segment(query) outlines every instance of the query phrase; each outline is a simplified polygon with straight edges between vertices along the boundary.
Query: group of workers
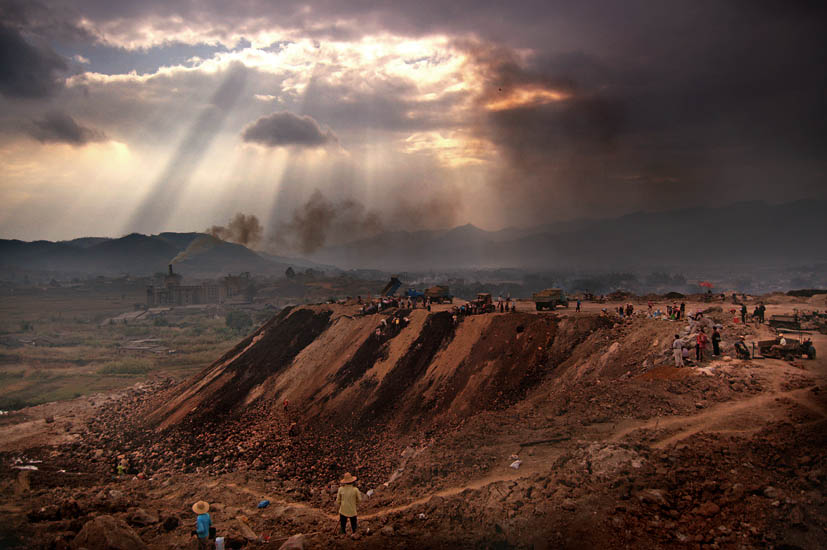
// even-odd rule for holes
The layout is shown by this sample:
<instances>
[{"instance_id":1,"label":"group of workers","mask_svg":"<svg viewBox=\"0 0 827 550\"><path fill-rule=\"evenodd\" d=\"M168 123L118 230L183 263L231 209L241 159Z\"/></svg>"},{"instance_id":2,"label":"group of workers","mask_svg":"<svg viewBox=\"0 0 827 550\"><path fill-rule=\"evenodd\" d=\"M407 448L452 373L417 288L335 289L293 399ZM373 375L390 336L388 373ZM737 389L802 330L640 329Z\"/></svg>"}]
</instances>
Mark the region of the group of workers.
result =
<instances>
[{"instance_id":1,"label":"group of workers","mask_svg":"<svg viewBox=\"0 0 827 550\"><path fill-rule=\"evenodd\" d=\"M618 315L622 319L630 317L634 314L634 305L630 303L619 306L613 309L613 313ZM602 316L606 317L610 316L609 310L606 308L602 308L601 311ZM576 311L580 312L580 300L577 301Z\"/></svg>"},{"instance_id":2,"label":"group of workers","mask_svg":"<svg viewBox=\"0 0 827 550\"><path fill-rule=\"evenodd\" d=\"M721 355L721 345L722 337L718 325L714 325L711 337L707 336L705 329L702 326L694 337L695 359L699 364L706 360L707 347L711 341L712 349L712 356L716 357ZM682 367L690 354L689 347L685 345L684 339L676 333L672 345L675 367ZM739 338L739 342L745 351L746 347L743 342L743 338ZM740 351L736 342L736 352Z\"/></svg>"},{"instance_id":3,"label":"group of workers","mask_svg":"<svg viewBox=\"0 0 827 550\"><path fill-rule=\"evenodd\" d=\"M649 300L648 305L648 310L647 314L650 318L654 318L658 319L663 318L670 320L680 320L686 317L686 306L685 302L681 302L679 306L676 302L667 305L665 313L659 308L655 309L653 302Z\"/></svg>"},{"instance_id":4,"label":"group of workers","mask_svg":"<svg viewBox=\"0 0 827 550\"><path fill-rule=\"evenodd\" d=\"M386 297L376 300L371 300L364 303L360 295L357 299L357 303L361 305L359 313L363 315L375 314L380 312L384 309L400 307L400 299L393 297Z\"/></svg>"},{"instance_id":5,"label":"group of workers","mask_svg":"<svg viewBox=\"0 0 827 550\"><path fill-rule=\"evenodd\" d=\"M374 300L369 299L363 302L361 296L357 296L357 302L360 306L359 314L366 315L378 313L385 309L392 308L401 308L414 309L421 307L430 311L432 302L431 298L425 297L420 299L408 297L384 297Z\"/></svg>"},{"instance_id":6,"label":"group of workers","mask_svg":"<svg viewBox=\"0 0 827 550\"><path fill-rule=\"evenodd\" d=\"M759 324L764 324L765 321L766 307L763 303L759 303L755 308L752 315L752 319L756 321ZM740 303L740 315L742 324L748 324L747 315L748 311L745 303Z\"/></svg>"},{"instance_id":7,"label":"group of workers","mask_svg":"<svg viewBox=\"0 0 827 550\"><path fill-rule=\"evenodd\" d=\"M484 303L477 301L473 301L457 306L452 306L452 312L455 318L466 316L495 312L505 313L508 312L516 312L516 303L509 298L505 300L500 299L495 303Z\"/></svg>"},{"instance_id":8,"label":"group of workers","mask_svg":"<svg viewBox=\"0 0 827 550\"><path fill-rule=\"evenodd\" d=\"M410 323L410 319L406 316L402 315L398 312L388 319L383 318L375 330L375 335L378 336L389 335L393 336Z\"/></svg>"}]
</instances>

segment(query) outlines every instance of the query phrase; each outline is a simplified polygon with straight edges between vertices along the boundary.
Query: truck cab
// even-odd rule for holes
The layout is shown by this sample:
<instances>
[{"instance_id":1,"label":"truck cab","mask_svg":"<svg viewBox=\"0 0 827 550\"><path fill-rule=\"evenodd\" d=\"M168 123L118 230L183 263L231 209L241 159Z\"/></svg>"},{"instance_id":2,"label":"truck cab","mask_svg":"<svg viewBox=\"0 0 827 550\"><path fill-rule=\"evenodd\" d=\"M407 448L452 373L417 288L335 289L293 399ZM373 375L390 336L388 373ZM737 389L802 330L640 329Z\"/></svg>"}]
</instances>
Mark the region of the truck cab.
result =
<instances>
[{"instance_id":1,"label":"truck cab","mask_svg":"<svg viewBox=\"0 0 827 550\"><path fill-rule=\"evenodd\" d=\"M554 310L558 305L562 305L564 307L568 307L568 298L563 290L558 288L551 288L540 291L532 296L536 306L536 310L540 311L544 309Z\"/></svg>"}]
</instances>

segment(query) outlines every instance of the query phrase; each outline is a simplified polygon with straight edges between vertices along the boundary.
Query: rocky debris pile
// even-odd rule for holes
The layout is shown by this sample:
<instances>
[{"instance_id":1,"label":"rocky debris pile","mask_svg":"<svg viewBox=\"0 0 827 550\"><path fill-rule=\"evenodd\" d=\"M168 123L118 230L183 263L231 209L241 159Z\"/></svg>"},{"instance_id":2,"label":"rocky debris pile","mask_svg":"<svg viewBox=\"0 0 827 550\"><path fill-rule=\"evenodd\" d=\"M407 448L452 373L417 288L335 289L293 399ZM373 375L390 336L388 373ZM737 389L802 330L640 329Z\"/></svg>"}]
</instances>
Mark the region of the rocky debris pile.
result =
<instances>
[{"instance_id":1,"label":"rocky debris pile","mask_svg":"<svg viewBox=\"0 0 827 550\"><path fill-rule=\"evenodd\" d=\"M124 522L109 515L101 515L87 522L72 542L72 549L84 549L105 548L109 550L146 550L147 546L135 532Z\"/></svg>"},{"instance_id":2,"label":"rocky debris pile","mask_svg":"<svg viewBox=\"0 0 827 550\"><path fill-rule=\"evenodd\" d=\"M459 393L472 384L477 399L459 404L467 415L484 409L504 409L519 401L564 366L573 350L607 328L612 322L592 315L558 321L557 317L520 314L497 317L455 372L446 373L455 380L427 401L419 394L401 404L398 396L420 380L437 354L450 342L457 329L448 311L429 315L418 336L404 356L385 374L371 404L355 412L352 419L324 416L307 417L300 408L286 408L276 399L258 398L253 405L227 404L233 414L205 415L200 406L163 430L144 421L156 411L161 397L187 393L168 381L128 393L122 400L109 402L100 407L82 442L67 448L70 455L93 462L103 470L113 471L117 463L125 461L128 474L147 477L180 472L200 472L214 474L238 471L260 471L278 480L300 483L310 488L302 497L308 499L348 470L373 486L386 482L398 467L400 452L409 445L417 447L434 434L458 421L449 414L437 423L407 421L411 416L421 419L433 418L439 411L449 411ZM207 370L240 373L248 368L255 372L257 382L273 369L261 366L265 360L277 371L306 344L307 336L296 346L287 333L277 334L258 332L262 339L248 338ZM295 323L300 328L311 325L310 337L328 326L329 313L297 310L292 316L275 318L272 323ZM276 360L267 354L271 346L286 346ZM495 372L489 377L475 376L481 365ZM349 368L342 384L355 384ZM404 425L391 425L398 415L405 419ZM394 412L395 417L387 413L394 408L405 407ZM236 392L239 400L248 394Z\"/></svg>"},{"instance_id":3,"label":"rocky debris pile","mask_svg":"<svg viewBox=\"0 0 827 550\"><path fill-rule=\"evenodd\" d=\"M712 352L711 338L715 327L718 327L722 335L721 348L723 355L728 355L733 359L736 355L733 346L740 339L749 339L757 336L754 327L734 322L732 318L721 313L721 308L717 307L711 310L705 310L703 315L699 320L688 319L686 323L675 324L675 333L679 335L683 347L690 350L690 358L694 359L694 351L699 332L703 329L709 340L706 350L706 356L709 357ZM668 364L672 364L672 344L674 337L664 341L660 360Z\"/></svg>"},{"instance_id":4,"label":"rocky debris pile","mask_svg":"<svg viewBox=\"0 0 827 550\"><path fill-rule=\"evenodd\" d=\"M563 547L626 546L636 548L753 548L821 548L827 543L827 494L824 490L827 435L810 429L800 430L788 424L776 424L759 433L755 441L700 434L660 451L632 444L611 444L579 443L555 462L547 474L537 474L511 481L501 481L446 497L437 497L378 519L380 527L367 536L366 543L376 537L415 541L418 548L473 547L474 542L491 547L516 545L548 544Z\"/></svg>"},{"instance_id":5,"label":"rocky debris pile","mask_svg":"<svg viewBox=\"0 0 827 550\"><path fill-rule=\"evenodd\" d=\"M619 470L640 469L645 461L636 451L626 446L598 443L594 443L578 449L574 454L574 460L578 461L591 475L598 478L607 479L614 476Z\"/></svg>"},{"instance_id":6,"label":"rocky debris pile","mask_svg":"<svg viewBox=\"0 0 827 550\"><path fill-rule=\"evenodd\" d=\"M789 547L814 548L822 545L814 541L825 538L827 496L824 492L826 435L797 430L788 424L778 424L764 430L752 440L722 438L711 435L697 435L673 447L649 453L650 467L615 481L619 503L611 520L623 540L631 541L629 534L642 531L660 544L693 543L727 547L741 545L764 547L785 544ZM816 513L805 520L805 508Z\"/></svg>"},{"instance_id":7,"label":"rocky debris pile","mask_svg":"<svg viewBox=\"0 0 827 550\"><path fill-rule=\"evenodd\" d=\"M258 472L291 492L296 500L319 500L322 488L337 480L345 470L350 471L370 485L379 485L388 479L399 465L401 451L414 439L402 437L383 437L377 430L367 429L354 433L343 430L335 431L314 425L303 426L299 411L285 411L279 403L267 402L248 410L241 416L214 423L204 422L198 431L177 427L158 432L141 422L143 412L155 403L154 394L170 386L170 381L162 381L154 385L128 392L122 400L107 402L99 408L82 441L60 447L61 463L78 463L94 469L96 477L115 476L118 463L127 463L126 476L146 479L173 475L178 472L216 475L236 471ZM55 485L64 481L64 477L55 480Z\"/></svg>"},{"instance_id":8,"label":"rocky debris pile","mask_svg":"<svg viewBox=\"0 0 827 550\"><path fill-rule=\"evenodd\" d=\"M434 437L455 437L452 421L429 427L428 431L405 434L382 425L332 428L328 422L304 419L300 410L285 410L280 402L261 400L241 413L213 420L200 418L159 431L141 421L157 403L156 395L172 388L169 380L127 392L123 399L104 403L98 410L82 441L61 448L68 460L87 461L102 473L114 473L117 463L126 461L128 475L149 478L190 471L214 475L239 471L258 472L286 490L295 487L292 498L319 503L325 489L345 471L353 472L369 487L378 487L391 478L400 466L402 450L409 446L418 448ZM473 347L470 356L481 362L521 362L524 376L516 376L516 381L496 383L486 406L498 411L535 393L548 401L549 412L559 419L561 426L581 426L627 418L641 418L692 413L698 403L723 401L761 390L761 382L735 367L714 372L709 376L681 376L642 365L639 359L657 353L657 339L666 337L671 328L648 319L633 319L611 328L610 321L597 317L554 324L548 316L529 316L530 326L519 316L505 316L486 340ZM481 453L470 468L480 472L489 468L494 458ZM567 356L562 352L574 345L580 355ZM582 359L587 368L577 367Z\"/></svg>"}]
</instances>

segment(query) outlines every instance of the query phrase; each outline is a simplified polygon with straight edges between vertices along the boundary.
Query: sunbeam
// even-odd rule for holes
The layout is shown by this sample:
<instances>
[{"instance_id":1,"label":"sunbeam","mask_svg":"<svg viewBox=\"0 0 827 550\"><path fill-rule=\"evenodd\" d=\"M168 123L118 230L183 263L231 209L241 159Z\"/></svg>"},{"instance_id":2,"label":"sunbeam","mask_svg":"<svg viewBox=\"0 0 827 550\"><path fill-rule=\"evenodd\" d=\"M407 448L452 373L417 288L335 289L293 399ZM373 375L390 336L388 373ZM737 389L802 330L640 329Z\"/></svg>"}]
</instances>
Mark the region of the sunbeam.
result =
<instances>
[{"instance_id":1,"label":"sunbeam","mask_svg":"<svg viewBox=\"0 0 827 550\"><path fill-rule=\"evenodd\" d=\"M190 184L190 177L199 165L243 91L247 77L247 70L241 63L235 63L227 68L223 81L168 161L164 170L152 185L142 203L136 210L125 227L125 231L143 231L152 232L163 228L176 208L182 194Z\"/></svg>"}]
</instances>

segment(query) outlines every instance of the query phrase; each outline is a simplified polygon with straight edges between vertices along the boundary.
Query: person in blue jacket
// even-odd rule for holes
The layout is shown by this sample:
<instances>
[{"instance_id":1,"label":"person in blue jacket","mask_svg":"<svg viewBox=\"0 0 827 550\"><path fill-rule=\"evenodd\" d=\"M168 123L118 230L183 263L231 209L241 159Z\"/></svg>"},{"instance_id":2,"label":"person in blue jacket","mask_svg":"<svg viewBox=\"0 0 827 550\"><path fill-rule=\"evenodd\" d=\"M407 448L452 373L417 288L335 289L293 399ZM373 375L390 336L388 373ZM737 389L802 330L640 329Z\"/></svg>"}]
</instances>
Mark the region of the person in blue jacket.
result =
<instances>
[{"instance_id":1,"label":"person in blue jacket","mask_svg":"<svg viewBox=\"0 0 827 550\"><path fill-rule=\"evenodd\" d=\"M209 503L202 501L197 501L192 507L193 512L197 514L196 525L196 532L199 549L211 547L209 538L211 525L211 518L208 512L210 507Z\"/></svg>"}]
</instances>

